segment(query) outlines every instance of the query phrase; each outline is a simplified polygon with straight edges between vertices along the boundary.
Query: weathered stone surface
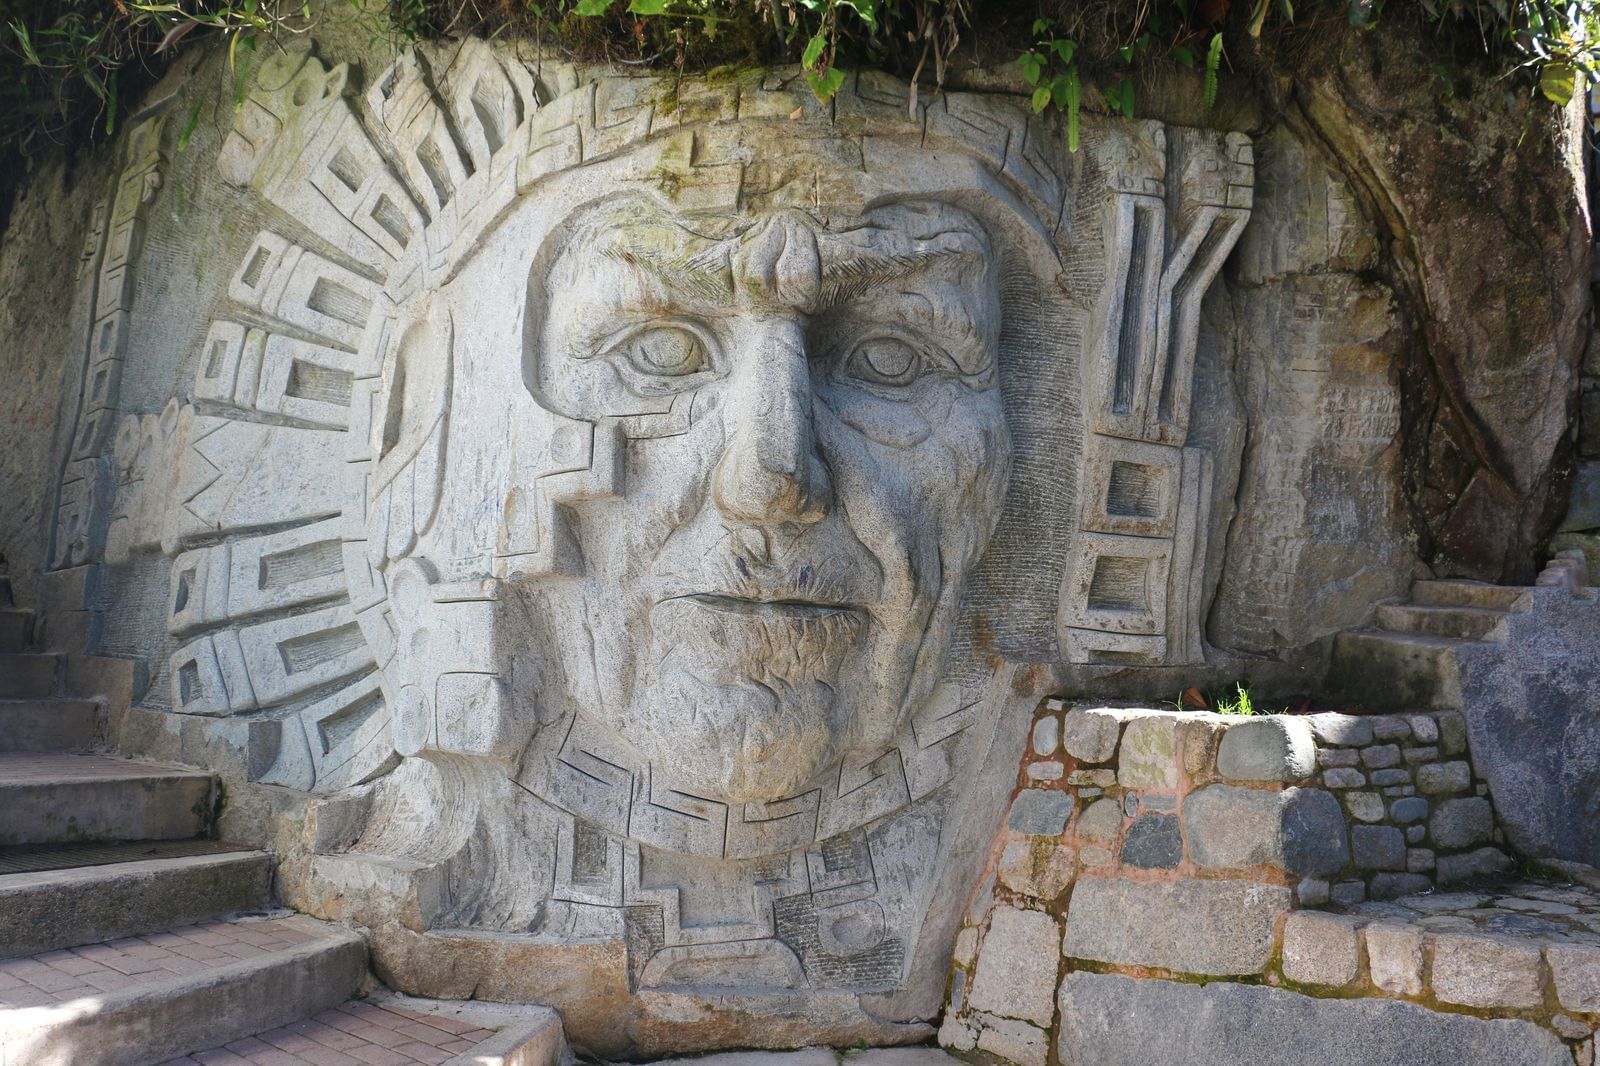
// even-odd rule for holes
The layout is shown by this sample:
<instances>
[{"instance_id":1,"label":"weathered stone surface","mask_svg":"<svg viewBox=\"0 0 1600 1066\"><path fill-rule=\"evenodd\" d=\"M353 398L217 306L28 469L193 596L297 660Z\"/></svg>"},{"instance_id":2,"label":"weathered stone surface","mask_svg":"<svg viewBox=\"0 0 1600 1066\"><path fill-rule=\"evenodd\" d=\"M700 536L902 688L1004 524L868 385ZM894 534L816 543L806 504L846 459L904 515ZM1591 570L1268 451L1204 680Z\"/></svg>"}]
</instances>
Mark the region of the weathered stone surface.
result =
<instances>
[{"instance_id":1,"label":"weathered stone surface","mask_svg":"<svg viewBox=\"0 0 1600 1066\"><path fill-rule=\"evenodd\" d=\"M1559 1002L1567 1010L1589 1013L1600 1012L1600 948L1594 945L1550 942L1546 944L1545 951Z\"/></svg>"},{"instance_id":2,"label":"weathered stone surface","mask_svg":"<svg viewBox=\"0 0 1600 1066\"><path fill-rule=\"evenodd\" d=\"M1543 1003L1541 954L1539 945L1528 941L1477 934L1441 933L1434 937L1432 988L1436 997L1443 1002L1473 1007L1494 1008L1533 1008Z\"/></svg>"},{"instance_id":3,"label":"weathered stone surface","mask_svg":"<svg viewBox=\"0 0 1600 1066\"><path fill-rule=\"evenodd\" d=\"M1374 823L1381 822L1385 816L1384 800L1379 794L1371 792L1347 792L1342 795L1343 802L1351 817L1357 821L1365 823Z\"/></svg>"},{"instance_id":4,"label":"weathered stone surface","mask_svg":"<svg viewBox=\"0 0 1600 1066\"><path fill-rule=\"evenodd\" d=\"M1032 746L1035 753L1041 756L1050 756L1056 752L1060 739L1060 718L1053 714L1042 716L1035 724L1031 737Z\"/></svg>"},{"instance_id":5,"label":"weathered stone surface","mask_svg":"<svg viewBox=\"0 0 1600 1066\"><path fill-rule=\"evenodd\" d=\"M1130 866L1148 869L1171 869L1178 866L1183 857L1183 843L1177 815L1157 813L1146 813L1139 816L1129 828L1123 842L1121 857L1122 862Z\"/></svg>"},{"instance_id":6,"label":"weathered stone surface","mask_svg":"<svg viewBox=\"0 0 1600 1066\"><path fill-rule=\"evenodd\" d=\"M1085 763L1102 763L1110 761L1116 749L1122 726L1122 719L1112 709L1075 707L1068 710L1063 720L1062 743L1068 754Z\"/></svg>"},{"instance_id":7,"label":"weathered stone surface","mask_svg":"<svg viewBox=\"0 0 1600 1066\"><path fill-rule=\"evenodd\" d=\"M1350 828L1352 859L1358 867L1371 870L1405 870L1406 842L1403 833L1397 828L1390 826L1359 825Z\"/></svg>"},{"instance_id":8,"label":"weathered stone surface","mask_svg":"<svg viewBox=\"0 0 1600 1066\"><path fill-rule=\"evenodd\" d=\"M1464 1062L1494 1063L1498 1066L1570 1066L1572 1056L1553 1033L1527 1021L1492 1021L1435 1011L1396 1000L1314 998L1286 990L1224 982L1195 985L1156 980L1135 980L1119 975L1074 972L1063 981L1060 996L1061 1025L1056 1050L1062 1063L1182 1063L1186 1066L1237 1066L1243 1064L1337 1063L1341 1066L1460 1066Z\"/></svg>"},{"instance_id":9,"label":"weathered stone surface","mask_svg":"<svg viewBox=\"0 0 1600 1066\"><path fill-rule=\"evenodd\" d=\"M1450 711L1439 714L1436 719L1439 730L1439 738L1441 750L1447 756L1466 754L1468 748L1468 735L1466 721L1459 712Z\"/></svg>"},{"instance_id":10,"label":"weathered stone surface","mask_svg":"<svg viewBox=\"0 0 1600 1066\"><path fill-rule=\"evenodd\" d=\"M1420 797L1404 797L1392 802L1389 809L1389 816L1397 824L1406 825L1420 821L1428 816L1430 806L1428 801Z\"/></svg>"},{"instance_id":11,"label":"weathered stone surface","mask_svg":"<svg viewBox=\"0 0 1600 1066\"><path fill-rule=\"evenodd\" d=\"M1352 767L1335 767L1324 771L1323 782L1329 789L1347 789L1364 787L1368 783L1366 775Z\"/></svg>"},{"instance_id":12,"label":"weathered stone surface","mask_svg":"<svg viewBox=\"0 0 1600 1066\"><path fill-rule=\"evenodd\" d=\"M1400 761L1400 749L1395 745L1389 744L1371 746L1361 749L1362 764L1371 769L1380 769L1396 766Z\"/></svg>"},{"instance_id":13,"label":"weathered stone surface","mask_svg":"<svg viewBox=\"0 0 1600 1066\"><path fill-rule=\"evenodd\" d=\"M1438 804L1429 821L1429 828L1435 845L1447 848L1465 848L1491 840L1494 827L1494 813L1489 801L1478 797L1446 799Z\"/></svg>"},{"instance_id":14,"label":"weathered stone surface","mask_svg":"<svg viewBox=\"0 0 1600 1066\"><path fill-rule=\"evenodd\" d=\"M1310 727L1303 719L1279 715L1244 720L1230 726L1223 737L1217 757L1218 773L1232 780L1288 782L1303 780L1316 771L1316 747Z\"/></svg>"},{"instance_id":15,"label":"weathered stone surface","mask_svg":"<svg viewBox=\"0 0 1600 1066\"><path fill-rule=\"evenodd\" d=\"M1330 712L1307 716L1305 720L1311 728L1316 739L1322 744L1346 747L1359 747L1369 744L1373 738L1372 725L1367 717Z\"/></svg>"},{"instance_id":16,"label":"weathered stone surface","mask_svg":"<svg viewBox=\"0 0 1600 1066\"><path fill-rule=\"evenodd\" d=\"M1416 779L1419 790L1426 795L1444 794L1467 791L1472 787L1471 765L1461 760L1420 766L1416 772Z\"/></svg>"},{"instance_id":17,"label":"weathered stone surface","mask_svg":"<svg viewBox=\"0 0 1600 1066\"><path fill-rule=\"evenodd\" d=\"M1413 715L1406 718L1407 722L1411 729L1413 737L1418 741L1424 744L1431 744L1439 739L1439 727L1434 717L1430 715Z\"/></svg>"},{"instance_id":18,"label":"weathered stone surface","mask_svg":"<svg viewBox=\"0 0 1600 1066\"><path fill-rule=\"evenodd\" d=\"M1026 789L1018 794L1013 802L1007 824L1008 829L1019 834L1037 836L1058 836L1063 832L1073 807L1073 798L1071 794L1060 790Z\"/></svg>"},{"instance_id":19,"label":"weathered stone surface","mask_svg":"<svg viewBox=\"0 0 1600 1066\"><path fill-rule=\"evenodd\" d=\"M1176 748L1176 717L1163 714L1134 717L1124 728L1118 758L1118 782L1123 788L1136 789L1171 790L1177 787L1180 770Z\"/></svg>"},{"instance_id":20,"label":"weathered stone surface","mask_svg":"<svg viewBox=\"0 0 1600 1066\"><path fill-rule=\"evenodd\" d=\"M1045 1066L1048 1057L1049 1041L1047 1032L1022 1022L1000 1018L984 1019L977 1041L977 1048L1020 1066Z\"/></svg>"},{"instance_id":21,"label":"weathered stone surface","mask_svg":"<svg viewBox=\"0 0 1600 1066\"><path fill-rule=\"evenodd\" d=\"M1001 883L1014 892L1046 901L1055 900L1071 883L1076 871L1076 858L1071 848L1039 840L1009 842L1002 855L998 873Z\"/></svg>"},{"instance_id":22,"label":"weathered stone surface","mask_svg":"<svg viewBox=\"0 0 1600 1066\"><path fill-rule=\"evenodd\" d=\"M1379 921L1365 927L1364 934L1372 981L1380 989L1402 995L1420 995L1423 989L1424 937L1422 930L1414 926Z\"/></svg>"},{"instance_id":23,"label":"weathered stone surface","mask_svg":"<svg viewBox=\"0 0 1600 1066\"><path fill-rule=\"evenodd\" d=\"M1115 842L1121 834L1124 818L1121 804L1116 799L1102 798L1091 802L1080 814L1074 828L1075 834L1079 839L1093 843L1106 844Z\"/></svg>"},{"instance_id":24,"label":"weathered stone surface","mask_svg":"<svg viewBox=\"0 0 1600 1066\"><path fill-rule=\"evenodd\" d=\"M1053 1015L1053 999L1057 976L1061 930L1058 922L1047 913L1002 906L995 909L979 950L977 969L968 998L970 1008L1004 1017L1025 1020L1040 1026L1049 1026Z\"/></svg>"},{"instance_id":25,"label":"weathered stone surface","mask_svg":"<svg viewBox=\"0 0 1600 1066\"><path fill-rule=\"evenodd\" d=\"M1300 983L1341 987L1355 979L1359 966L1359 950L1356 922L1350 917L1314 911L1296 911L1285 922L1282 961L1284 977Z\"/></svg>"},{"instance_id":26,"label":"weathered stone surface","mask_svg":"<svg viewBox=\"0 0 1600 1066\"><path fill-rule=\"evenodd\" d=\"M1291 788L1282 792L1242 788L1216 783L1186 795L1183 806L1184 833L1193 862L1201 866L1216 869L1241 868L1261 864L1277 865L1291 873L1309 877L1338 871L1349 858L1344 818L1336 800L1323 790Z\"/></svg>"},{"instance_id":27,"label":"weathered stone surface","mask_svg":"<svg viewBox=\"0 0 1600 1066\"><path fill-rule=\"evenodd\" d=\"M1505 853L1495 848L1480 848L1471 852L1439 856L1436 868L1436 877L1442 885L1486 876L1509 869L1513 863Z\"/></svg>"},{"instance_id":28,"label":"weathered stone surface","mask_svg":"<svg viewBox=\"0 0 1600 1066\"><path fill-rule=\"evenodd\" d=\"M1424 875L1413 873L1382 872L1373 876L1370 891L1373 898L1379 900L1395 899L1410 896L1429 891L1433 886L1432 881Z\"/></svg>"},{"instance_id":29,"label":"weathered stone surface","mask_svg":"<svg viewBox=\"0 0 1600 1066\"><path fill-rule=\"evenodd\" d=\"M1260 972L1272 958L1274 921L1290 907L1291 893L1285 888L1244 881L1204 881L1186 878L1170 883L1144 883L1102 878L1080 878L1070 900L1063 953L1072 958L1152 967L1197 974L1243 974Z\"/></svg>"}]
</instances>

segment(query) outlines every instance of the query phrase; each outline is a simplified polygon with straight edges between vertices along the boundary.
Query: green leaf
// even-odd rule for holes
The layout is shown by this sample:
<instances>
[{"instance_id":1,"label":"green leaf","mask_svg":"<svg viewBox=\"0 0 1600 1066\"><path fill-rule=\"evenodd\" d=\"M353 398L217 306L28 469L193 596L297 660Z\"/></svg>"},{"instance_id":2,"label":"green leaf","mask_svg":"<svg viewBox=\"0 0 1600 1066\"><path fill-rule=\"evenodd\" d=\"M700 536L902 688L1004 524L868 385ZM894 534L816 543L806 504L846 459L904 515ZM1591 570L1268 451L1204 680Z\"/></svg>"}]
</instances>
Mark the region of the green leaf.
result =
<instances>
[{"instance_id":1,"label":"green leaf","mask_svg":"<svg viewBox=\"0 0 1600 1066\"><path fill-rule=\"evenodd\" d=\"M1038 85L1045 63L1044 57L1034 52L1028 52L1019 57L1018 61L1026 81L1031 85Z\"/></svg>"},{"instance_id":2,"label":"green leaf","mask_svg":"<svg viewBox=\"0 0 1600 1066\"><path fill-rule=\"evenodd\" d=\"M198 125L203 101L197 101L190 111L177 142L177 150L180 154L185 151Z\"/></svg>"},{"instance_id":3,"label":"green leaf","mask_svg":"<svg viewBox=\"0 0 1600 1066\"><path fill-rule=\"evenodd\" d=\"M1174 47L1174 58L1183 66L1189 69L1194 69L1196 62L1193 52L1185 46L1179 45Z\"/></svg>"},{"instance_id":4,"label":"green leaf","mask_svg":"<svg viewBox=\"0 0 1600 1066\"><path fill-rule=\"evenodd\" d=\"M1554 61L1544 64L1540 71L1539 83L1542 94L1550 101L1561 107L1565 107L1574 95L1576 80L1576 70L1570 62L1562 61Z\"/></svg>"},{"instance_id":5,"label":"green leaf","mask_svg":"<svg viewBox=\"0 0 1600 1066\"><path fill-rule=\"evenodd\" d=\"M1039 18L1033 23L1032 32L1033 36L1037 38L1051 29L1054 25L1054 20L1047 18Z\"/></svg>"},{"instance_id":6,"label":"green leaf","mask_svg":"<svg viewBox=\"0 0 1600 1066\"><path fill-rule=\"evenodd\" d=\"M877 29L877 12L878 0L836 0L837 6L849 7L870 29Z\"/></svg>"},{"instance_id":7,"label":"green leaf","mask_svg":"<svg viewBox=\"0 0 1600 1066\"><path fill-rule=\"evenodd\" d=\"M842 85L845 75L843 70L836 68L830 68L820 74L810 71L806 71L806 78L814 94L820 103L829 103L837 93Z\"/></svg>"},{"instance_id":8,"label":"green leaf","mask_svg":"<svg viewBox=\"0 0 1600 1066\"><path fill-rule=\"evenodd\" d=\"M1124 62L1131 63L1133 58L1134 50L1132 46L1123 46L1119 48L1119 53Z\"/></svg>"},{"instance_id":9,"label":"green leaf","mask_svg":"<svg viewBox=\"0 0 1600 1066\"><path fill-rule=\"evenodd\" d=\"M604 15L612 5L612 0L579 0L574 8L574 13L582 17L594 17Z\"/></svg>"},{"instance_id":10,"label":"green leaf","mask_svg":"<svg viewBox=\"0 0 1600 1066\"><path fill-rule=\"evenodd\" d=\"M1034 113L1042 113L1051 102L1052 94L1050 87L1039 87L1033 92L1031 102Z\"/></svg>"},{"instance_id":11,"label":"green leaf","mask_svg":"<svg viewBox=\"0 0 1600 1066\"><path fill-rule=\"evenodd\" d=\"M827 40L824 34L819 31L808 41L801 58L802 67L809 70L816 66L827 44Z\"/></svg>"},{"instance_id":12,"label":"green leaf","mask_svg":"<svg viewBox=\"0 0 1600 1066\"><path fill-rule=\"evenodd\" d=\"M1118 105L1120 110L1125 117L1130 119L1134 117L1135 90L1132 79L1124 77L1118 85Z\"/></svg>"},{"instance_id":13,"label":"green leaf","mask_svg":"<svg viewBox=\"0 0 1600 1066\"><path fill-rule=\"evenodd\" d=\"M656 16L665 15L667 8L667 0L630 0L626 10L629 13L641 16Z\"/></svg>"},{"instance_id":14,"label":"green leaf","mask_svg":"<svg viewBox=\"0 0 1600 1066\"><path fill-rule=\"evenodd\" d=\"M1208 113L1215 105L1218 89L1218 76L1223 48L1223 35L1219 32L1214 34L1208 48L1205 71L1204 92L1204 106Z\"/></svg>"},{"instance_id":15,"label":"green leaf","mask_svg":"<svg viewBox=\"0 0 1600 1066\"><path fill-rule=\"evenodd\" d=\"M1267 13L1269 0L1255 0L1255 5L1247 27L1250 36L1255 37L1260 36Z\"/></svg>"},{"instance_id":16,"label":"green leaf","mask_svg":"<svg viewBox=\"0 0 1600 1066\"><path fill-rule=\"evenodd\" d=\"M118 108L117 79L114 74L107 81L107 95L105 133L110 136L115 132L115 128Z\"/></svg>"},{"instance_id":17,"label":"green leaf","mask_svg":"<svg viewBox=\"0 0 1600 1066\"><path fill-rule=\"evenodd\" d=\"M1060 59L1063 65L1072 65L1077 47L1075 40L1056 39L1051 41L1052 50Z\"/></svg>"}]
</instances>

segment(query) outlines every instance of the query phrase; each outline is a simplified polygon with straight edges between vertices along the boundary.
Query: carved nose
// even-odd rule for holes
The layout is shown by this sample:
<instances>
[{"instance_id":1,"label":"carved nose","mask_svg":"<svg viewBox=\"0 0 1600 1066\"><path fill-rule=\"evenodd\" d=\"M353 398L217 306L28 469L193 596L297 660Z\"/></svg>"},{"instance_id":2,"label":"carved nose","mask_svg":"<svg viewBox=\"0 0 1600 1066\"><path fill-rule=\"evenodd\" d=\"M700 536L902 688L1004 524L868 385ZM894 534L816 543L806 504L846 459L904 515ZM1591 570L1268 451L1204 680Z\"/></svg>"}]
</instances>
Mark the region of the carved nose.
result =
<instances>
[{"instance_id":1,"label":"carved nose","mask_svg":"<svg viewBox=\"0 0 1600 1066\"><path fill-rule=\"evenodd\" d=\"M726 407L730 437L714 474L713 495L718 508L729 518L758 523L817 522L828 515L832 501L831 477L817 450L813 428L811 383L803 336L798 323L783 323L761 330L761 336L738 369Z\"/></svg>"}]
</instances>

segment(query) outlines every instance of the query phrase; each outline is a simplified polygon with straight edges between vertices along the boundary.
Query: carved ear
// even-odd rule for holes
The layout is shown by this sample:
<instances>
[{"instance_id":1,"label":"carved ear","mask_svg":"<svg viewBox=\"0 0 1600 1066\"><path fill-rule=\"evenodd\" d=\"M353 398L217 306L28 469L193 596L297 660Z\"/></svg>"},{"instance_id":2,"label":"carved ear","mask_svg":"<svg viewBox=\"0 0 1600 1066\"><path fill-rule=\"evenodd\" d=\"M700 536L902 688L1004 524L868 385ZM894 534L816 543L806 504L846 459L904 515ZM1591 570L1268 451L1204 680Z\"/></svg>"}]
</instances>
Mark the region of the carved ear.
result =
<instances>
[{"instance_id":1,"label":"carved ear","mask_svg":"<svg viewBox=\"0 0 1600 1066\"><path fill-rule=\"evenodd\" d=\"M378 407L382 417L374 420L372 446L375 468L370 490L369 523L369 552L376 566L386 559L404 558L433 524L440 498L451 391L453 324L447 309L432 301L403 331L385 361Z\"/></svg>"}]
</instances>

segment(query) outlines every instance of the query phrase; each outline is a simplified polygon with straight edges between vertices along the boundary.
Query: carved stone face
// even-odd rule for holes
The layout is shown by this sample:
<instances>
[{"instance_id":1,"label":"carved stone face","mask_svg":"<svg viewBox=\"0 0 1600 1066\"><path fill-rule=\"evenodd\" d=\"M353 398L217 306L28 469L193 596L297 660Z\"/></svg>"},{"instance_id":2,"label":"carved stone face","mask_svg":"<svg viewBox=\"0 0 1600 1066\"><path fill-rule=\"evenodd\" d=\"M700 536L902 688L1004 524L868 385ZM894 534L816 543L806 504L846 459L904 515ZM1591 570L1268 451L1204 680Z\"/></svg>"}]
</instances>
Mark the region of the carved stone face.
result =
<instances>
[{"instance_id":1,"label":"carved stone face","mask_svg":"<svg viewBox=\"0 0 1600 1066\"><path fill-rule=\"evenodd\" d=\"M590 211L567 229L538 286L545 303L529 357L541 402L569 417L594 422L621 418L628 439L619 496L571 505L572 532L583 556L582 603L600 706L585 709L634 745L678 786L727 803L771 801L798 794L847 753L881 751L940 675L962 582L999 518L1010 449L996 377L1000 303L990 239L972 214L935 200L906 200L826 223L794 209L741 217L678 215L638 198Z\"/></svg>"}]
</instances>

